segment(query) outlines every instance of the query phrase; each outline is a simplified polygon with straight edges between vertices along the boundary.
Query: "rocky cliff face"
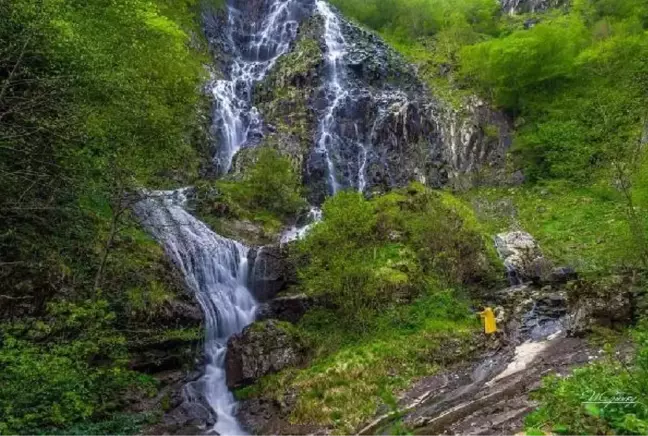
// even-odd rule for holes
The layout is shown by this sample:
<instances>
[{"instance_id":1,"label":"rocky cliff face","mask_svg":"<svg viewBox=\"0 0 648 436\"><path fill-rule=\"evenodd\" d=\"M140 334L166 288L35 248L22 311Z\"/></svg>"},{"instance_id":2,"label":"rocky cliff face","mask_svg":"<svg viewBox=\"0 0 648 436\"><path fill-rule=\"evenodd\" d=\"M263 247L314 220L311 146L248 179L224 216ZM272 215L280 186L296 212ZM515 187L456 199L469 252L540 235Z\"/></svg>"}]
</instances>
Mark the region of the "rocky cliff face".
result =
<instances>
[{"instance_id":1,"label":"rocky cliff face","mask_svg":"<svg viewBox=\"0 0 648 436\"><path fill-rule=\"evenodd\" d=\"M503 170L506 151L510 144L509 120L474 97L460 107L454 107L437 99L418 78L415 70L377 36L348 22L328 6L332 16L323 14L319 3L312 0L292 0L281 4L295 9L293 23L283 31L296 33L289 48L250 90L250 106L263 124L258 130L251 130L233 159L232 171L241 173L254 159L259 147L273 147L288 157L302 174L312 203L318 204L337 189L352 188L367 192L381 192L416 180L434 187L449 185L459 188L484 183L501 182L507 177ZM212 46L229 56L244 38L224 35L214 28L225 19L212 18L206 23ZM256 16L268 10L269 0L244 3L235 1L243 27L251 26ZM229 140L217 128L214 132L218 147L225 147Z\"/></svg>"}]
</instances>

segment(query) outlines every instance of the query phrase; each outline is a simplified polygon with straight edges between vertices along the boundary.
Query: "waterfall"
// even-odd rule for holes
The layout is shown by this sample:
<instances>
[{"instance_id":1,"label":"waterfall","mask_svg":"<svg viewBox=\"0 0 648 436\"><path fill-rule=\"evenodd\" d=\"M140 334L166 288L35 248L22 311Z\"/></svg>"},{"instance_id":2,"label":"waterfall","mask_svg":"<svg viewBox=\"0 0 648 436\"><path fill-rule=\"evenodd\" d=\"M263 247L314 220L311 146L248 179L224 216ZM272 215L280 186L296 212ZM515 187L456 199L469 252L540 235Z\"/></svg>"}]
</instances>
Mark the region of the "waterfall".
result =
<instances>
[{"instance_id":1,"label":"waterfall","mask_svg":"<svg viewBox=\"0 0 648 436\"><path fill-rule=\"evenodd\" d=\"M135 211L144 226L164 247L167 254L182 273L187 285L195 294L205 314L206 333L205 342L205 355L207 362L204 376L196 382L185 387L185 401L196 401L196 396L201 395L207 403L217 414L217 422L214 429L218 434L229 435L245 434L235 419L236 403L232 394L227 388L224 364L228 338L253 322L255 317L256 303L248 287L248 248L237 242L221 237L213 232L204 224L183 209L186 199L185 190L172 191L160 191L147 193L147 198L135 205Z\"/></svg>"},{"instance_id":2,"label":"waterfall","mask_svg":"<svg viewBox=\"0 0 648 436\"><path fill-rule=\"evenodd\" d=\"M343 66L341 62L346 53L346 42L342 33L340 20L324 0L316 0L317 11L324 19L325 27L324 36L327 49L325 59L327 71L327 81L325 85L325 89L328 106L320 121L317 143L317 151L325 157L328 169L328 179L330 191L333 195L339 190L340 186L337 179L335 166L332 154L338 152L343 142L337 130L336 113L343 105L349 94L343 85Z\"/></svg>"},{"instance_id":3,"label":"waterfall","mask_svg":"<svg viewBox=\"0 0 648 436\"><path fill-rule=\"evenodd\" d=\"M303 239L310 231L314 225L322 221L323 215L320 209L315 207L311 207L306 220L306 224L299 226L294 226L282 233L280 240L280 244L286 244L295 241Z\"/></svg>"},{"instance_id":4,"label":"waterfall","mask_svg":"<svg viewBox=\"0 0 648 436\"><path fill-rule=\"evenodd\" d=\"M259 22L250 21L248 15L250 11L239 10L234 1L230 0L228 7L228 16L226 34L233 54L226 79L215 81L212 91L216 104L214 110L214 129L221 142L219 149L214 158L214 163L221 174L230 170L234 156L243 147L253 144L263 136L261 118L258 111L252 104L254 85L262 80L280 57L288 51L297 34L299 10L296 0L265 0L263 6L264 18Z\"/></svg>"}]
</instances>

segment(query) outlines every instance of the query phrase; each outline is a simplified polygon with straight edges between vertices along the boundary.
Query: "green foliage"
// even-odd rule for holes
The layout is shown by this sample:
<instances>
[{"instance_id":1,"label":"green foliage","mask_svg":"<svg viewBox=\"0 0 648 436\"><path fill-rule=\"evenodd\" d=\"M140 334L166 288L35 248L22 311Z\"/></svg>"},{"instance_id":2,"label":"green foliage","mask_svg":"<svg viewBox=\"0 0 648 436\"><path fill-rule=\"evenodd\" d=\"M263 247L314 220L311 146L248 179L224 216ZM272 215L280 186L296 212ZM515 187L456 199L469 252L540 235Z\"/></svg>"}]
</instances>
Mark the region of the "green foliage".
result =
<instances>
[{"instance_id":1,"label":"green foliage","mask_svg":"<svg viewBox=\"0 0 648 436\"><path fill-rule=\"evenodd\" d=\"M333 3L349 16L353 17L364 24L387 35L391 35L401 40L412 40L426 36L430 36L452 27L472 27L480 31L491 30L499 7L495 2L488 0L346 0L334 0Z\"/></svg>"},{"instance_id":2,"label":"green foliage","mask_svg":"<svg viewBox=\"0 0 648 436\"><path fill-rule=\"evenodd\" d=\"M407 190L396 191L369 201L357 192L342 192L327 201L323 207L324 221L313 228L308 238L299 245L297 260L302 266L299 271L304 288L308 293L327 297L343 314L342 320L354 328L363 328L366 320L375 312L398 301L406 301L419 295L427 288L439 282L460 285L480 282L484 285L491 284L494 268L489 261L487 246L478 229L470 226L477 224L470 210L448 194L437 193L418 185L414 185Z\"/></svg>"},{"instance_id":3,"label":"green foliage","mask_svg":"<svg viewBox=\"0 0 648 436\"><path fill-rule=\"evenodd\" d=\"M307 204L302 195L301 177L295 171L290 161L271 148L263 147L256 153L254 162L239 179L220 180L214 183L206 182L199 185L198 213L208 222L214 222L217 228L219 217L225 218L246 219L263 224L270 233L276 233L283 223L294 216Z\"/></svg>"},{"instance_id":4,"label":"green foliage","mask_svg":"<svg viewBox=\"0 0 648 436\"><path fill-rule=\"evenodd\" d=\"M620 193L611 186L603 184L582 188L565 182L553 182L534 187L522 187L506 189L491 188L478 190L465 195L473 204L488 233L492 235L521 228L531 233L538 241L544 253L557 263L570 265L584 275L603 275L626 269L639 267L636 251L627 249L633 242L624 212ZM648 226L643 213L644 224Z\"/></svg>"},{"instance_id":5,"label":"green foliage","mask_svg":"<svg viewBox=\"0 0 648 436\"><path fill-rule=\"evenodd\" d=\"M163 14L153 0L131 0L117 4L99 0L92 2L36 2L16 0L0 3L0 40L6 48L0 56L0 123L0 172L2 191L0 206L3 261L0 265L3 278L10 290L21 289L21 296L36 294L35 300L44 301L60 287L74 282L76 286L91 282L100 262L101 250L93 250L94 246L109 246L111 219L123 212L125 192L145 186L165 186L170 171L179 179L189 180L196 175L198 156L192 145L198 134L199 84L203 77L202 56L188 49L189 36L177 23ZM172 15L188 21L189 11L177 8ZM171 11L168 5L161 9Z\"/></svg>"},{"instance_id":6,"label":"green foliage","mask_svg":"<svg viewBox=\"0 0 648 436\"><path fill-rule=\"evenodd\" d=\"M648 430L648 359L648 330L645 324L634 332L638 352L635 361L629 365L622 362L611 353L606 360L576 370L569 378L561 379L554 376L545 379L543 386L535 395L540 402L540 408L527 418L527 426L534 427L561 434L639 434L646 434Z\"/></svg>"},{"instance_id":7,"label":"green foliage","mask_svg":"<svg viewBox=\"0 0 648 436\"><path fill-rule=\"evenodd\" d=\"M153 414L145 413L135 414L117 413L111 415L110 419L93 423L80 423L68 428L63 432L52 432L52 434L71 435L133 435L140 434L144 425L154 422L156 418Z\"/></svg>"},{"instance_id":8,"label":"green foliage","mask_svg":"<svg viewBox=\"0 0 648 436\"><path fill-rule=\"evenodd\" d=\"M4 325L0 351L0 364L4 370L0 373L0 433L5 434L19 433L25 434L64 429L74 424L85 422L113 411L118 406L119 394L129 387L146 387L148 380L139 378L126 367L128 357L125 338L115 331L113 325L115 314L109 311L107 300L97 300L76 304L62 301L50 304L45 320L26 320L19 324Z\"/></svg>"},{"instance_id":9,"label":"green foliage","mask_svg":"<svg viewBox=\"0 0 648 436\"><path fill-rule=\"evenodd\" d=\"M587 41L587 37L584 26L577 20L565 16L553 21L541 23L528 30L519 30L503 38L499 38L464 48L461 54L461 64L464 74L470 76L483 88L483 92L492 93L496 102L508 107L520 107L520 98L525 98L527 93L533 89L541 87L545 93L551 82L568 77L572 70L576 56Z\"/></svg>"},{"instance_id":10,"label":"green foliage","mask_svg":"<svg viewBox=\"0 0 648 436\"><path fill-rule=\"evenodd\" d=\"M238 393L241 398L260 397L281 399L289 392L298 391L297 403L289 419L294 424L330 426L337 433L348 434L358 431L358 426L375 416L378 407L383 404L394 409L398 392L409 385L416 377L432 374L444 366L469 356L473 350L471 338L479 325L477 318L471 315L466 302L457 292L430 287L423 295L410 304L388 308L366 320L364 330L350 329L347 323L341 322L339 313L325 309L309 311L298 326L302 336L314 350L316 357L307 368L289 370L264 378L257 384Z\"/></svg>"},{"instance_id":11,"label":"green foliage","mask_svg":"<svg viewBox=\"0 0 648 436\"><path fill-rule=\"evenodd\" d=\"M198 47L200 38L190 38L189 32L194 26L195 1L169 2L164 0L88 1L44 1L13 0L0 2L0 180L0 275L3 285L0 314L3 320L0 347L0 433L39 433L72 430L72 425L90 432L133 432L133 420L110 421L109 415L123 407L119 395L138 386L151 387L150 378L141 379L127 369L129 339L122 333L142 318L158 313L169 295L177 295L177 286L164 262L161 249L145 235L127 211L133 200L131 192L142 187L166 187L170 180L187 183L196 177L200 154L194 146L201 134L198 115L201 104L198 87L204 78L203 63L205 55L189 48L189 42Z\"/></svg>"},{"instance_id":12,"label":"green foliage","mask_svg":"<svg viewBox=\"0 0 648 436\"><path fill-rule=\"evenodd\" d=\"M296 245L294 256L300 280L299 290L317 296L322 306L310 310L300 322L295 333L313 352L314 360L307 368L287 370L265 378L257 384L236 393L239 398L274 398L280 401L287 392L300 392L290 418L292 423L330 426L338 432L349 433L375 414L381 403L395 409L397 393L414 379L467 356L472 352L471 338L479 324L477 318L471 315L466 297L460 290L477 282L481 288L491 286L496 269L489 261L492 254L470 207L448 193L433 191L419 184L368 200L357 192L343 191L326 201L323 207L323 221L313 227L307 238Z\"/></svg>"}]
</instances>

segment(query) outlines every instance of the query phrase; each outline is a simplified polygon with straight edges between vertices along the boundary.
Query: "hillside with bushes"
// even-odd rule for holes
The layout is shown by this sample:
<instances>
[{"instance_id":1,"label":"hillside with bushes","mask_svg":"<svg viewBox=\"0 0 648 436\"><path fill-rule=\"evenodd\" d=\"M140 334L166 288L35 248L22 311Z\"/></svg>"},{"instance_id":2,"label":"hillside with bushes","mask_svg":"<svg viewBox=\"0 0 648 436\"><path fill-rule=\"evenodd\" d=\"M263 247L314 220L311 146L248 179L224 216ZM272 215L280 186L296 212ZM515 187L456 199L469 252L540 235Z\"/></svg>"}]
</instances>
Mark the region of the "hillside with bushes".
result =
<instances>
[{"instance_id":1,"label":"hillside with bushes","mask_svg":"<svg viewBox=\"0 0 648 436\"><path fill-rule=\"evenodd\" d=\"M136 0L49 1L4 0L0 8L0 434L513 434L648 434L648 300L646 284L648 257L648 4L643 0ZM479 319L487 306L495 311L498 333L487 336Z\"/></svg>"}]
</instances>

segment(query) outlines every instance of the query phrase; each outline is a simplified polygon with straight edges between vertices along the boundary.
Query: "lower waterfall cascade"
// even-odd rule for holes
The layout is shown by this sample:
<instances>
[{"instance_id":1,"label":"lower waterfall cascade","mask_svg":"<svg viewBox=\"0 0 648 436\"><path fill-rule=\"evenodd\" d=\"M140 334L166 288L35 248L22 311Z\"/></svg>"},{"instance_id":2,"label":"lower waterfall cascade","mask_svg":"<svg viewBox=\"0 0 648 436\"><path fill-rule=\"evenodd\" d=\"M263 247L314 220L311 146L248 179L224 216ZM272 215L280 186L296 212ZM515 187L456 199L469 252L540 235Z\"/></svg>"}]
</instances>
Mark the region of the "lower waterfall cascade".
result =
<instances>
[{"instance_id":1,"label":"lower waterfall cascade","mask_svg":"<svg viewBox=\"0 0 648 436\"><path fill-rule=\"evenodd\" d=\"M197 381L185 386L183 394L186 402L197 402L202 398L217 415L217 421L213 431L225 435L246 434L235 418L236 402L226 383L225 356L229 337L240 332L254 321L257 304L248 286L248 248L237 242L221 237L210 230L206 225L189 214L184 208L187 199L185 190L148 192L146 198L135 206L135 211L144 226L164 247L167 254L182 273L188 288L194 292L205 316L205 353L206 365L204 375Z\"/></svg>"}]
</instances>

